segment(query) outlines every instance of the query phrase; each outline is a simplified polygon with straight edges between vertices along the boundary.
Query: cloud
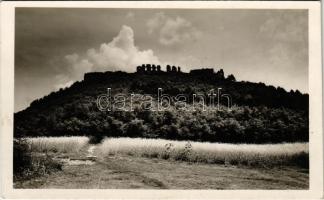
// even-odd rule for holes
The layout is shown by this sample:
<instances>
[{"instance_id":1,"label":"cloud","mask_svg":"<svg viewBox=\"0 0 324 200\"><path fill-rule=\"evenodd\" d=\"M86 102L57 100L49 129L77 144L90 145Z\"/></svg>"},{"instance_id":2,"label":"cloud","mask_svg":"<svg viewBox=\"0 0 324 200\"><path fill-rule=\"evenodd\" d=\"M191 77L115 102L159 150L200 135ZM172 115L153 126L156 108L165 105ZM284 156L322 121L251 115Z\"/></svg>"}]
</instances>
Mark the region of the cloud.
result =
<instances>
[{"instance_id":1,"label":"cloud","mask_svg":"<svg viewBox=\"0 0 324 200\"><path fill-rule=\"evenodd\" d=\"M149 19L146 24L148 31L149 34L157 33L159 36L159 43L167 46L184 43L187 42L191 42L199 38L201 34L201 32L196 29L192 24L191 22L181 17L177 16L176 18L172 18L167 16L162 12L155 14L153 18Z\"/></svg>"},{"instance_id":2,"label":"cloud","mask_svg":"<svg viewBox=\"0 0 324 200\"><path fill-rule=\"evenodd\" d=\"M139 48L135 46L134 37L134 33L131 27L123 25L118 35L110 42L101 44L98 49L92 48L87 50L85 54L81 56L77 54L66 55L65 60L68 66L69 71L66 75L60 76L57 79L59 83L56 88L67 85L73 80L79 80L83 78L84 73L95 71L107 71L109 70L114 71L118 70L131 72L134 71L136 66L145 63L153 63L160 64L159 58L155 55L151 49L143 50L139 50Z\"/></svg>"},{"instance_id":3,"label":"cloud","mask_svg":"<svg viewBox=\"0 0 324 200\"><path fill-rule=\"evenodd\" d=\"M139 65L145 63L160 63L158 57L156 57L151 49L145 50L140 50L135 46L134 41L134 33L132 29L127 26L123 26L121 30L118 35L111 42L107 44L103 43L98 50L94 49L88 49L86 56L90 63L92 63L95 70L98 71L115 70L130 71L134 71L136 65Z\"/></svg>"},{"instance_id":4,"label":"cloud","mask_svg":"<svg viewBox=\"0 0 324 200\"><path fill-rule=\"evenodd\" d=\"M308 22L307 13L302 15L298 12L294 13L282 12L275 16L269 16L265 22L260 26L259 31L263 38L267 39L269 44L265 52L266 56L270 61L272 65L282 69L290 67L292 70L297 66L307 66L308 62L308 34L307 30ZM307 70L307 67L302 68Z\"/></svg>"},{"instance_id":5,"label":"cloud","mask_svg":"<svg viewBox=\"0 0 324 200\"><path fill-rule=\"evenodd\" d=\"M58 89L65 88L70 86L75 82L71 80L71 81L66 82L64 83L60 83L56 85L55 86L55 90L60 90Z\"/></svg>"},{"instance_id":6,"label":"cloud","mask_svg":"<svg viewBox=\"0 0 324 200\"><path fill-rule=\"evenodd\" d=\"M299 13L283 13L283 12L279 14L278 15L269 17L260 28L260 33L265 35L265 36L281 42L300 43L306 43L308 39L307 28L308 20L307 15L302 15Z\"/></svg>"},{"instance_id":7,"label":"cloud","mask_svg":"<svg viewBox=\"0 0 324 200\"><path fill-rule=\"evenodd\" d=\"M85 73L92 71L94 66L92 63L90 63L88 59L84 58L79 58L81 57L77 54L72 54L70 55L66 55L65 58L69 65L69 69L71 73L72 76L73 74L73 78L77 78L81 76Z\"/></svg>"},{"instance_id":8,"label":"cloud","mask_svg":"<svg viewBox=\"0 0 324 200\"><path fill-rule=\"evenodd\" d=\"M165 22L167 17L166 17L164 13L160 12L158 13L156 13L153 18L149 19L146 24L146 25L148 28L148 33L151 34L157 29L158 29L158 28L163 26Z\"/></svg>"},{"instance_id":9,"label":"cloud","mask_svg":"<svg viewBox=\"0 0 324 200\"><path fill-rule=\"evenodd\" d=\"M186 72L188 72L193 69L197 69L197 67L204 66L204 62L200 59L193 55L185 55L179 56L175 55L173 56L168 58L163 64L164 66L168 64L175 65L175 66L179 66L181 67L181 71Z\"/></svg>"},{"instance_id":10,"label":"cloud","mask_svg":"<svg viewBox=\"0 0 324 200\"><path fill-rule=\"evenodd\" d=\"M130 20L134 20L135 18L135 14L134 13L130 11L130 13L129 11L126 15L126 18Z\"/></svg>"}]
</instances>

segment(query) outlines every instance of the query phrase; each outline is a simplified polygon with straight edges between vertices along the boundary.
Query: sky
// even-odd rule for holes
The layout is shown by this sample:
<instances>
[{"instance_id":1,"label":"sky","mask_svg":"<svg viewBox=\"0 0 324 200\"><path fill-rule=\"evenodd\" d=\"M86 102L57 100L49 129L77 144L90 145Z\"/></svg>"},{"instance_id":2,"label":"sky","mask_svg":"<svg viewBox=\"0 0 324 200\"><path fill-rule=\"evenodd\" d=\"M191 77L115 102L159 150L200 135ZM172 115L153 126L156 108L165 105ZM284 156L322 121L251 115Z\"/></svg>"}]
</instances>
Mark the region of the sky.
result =
<instances>
[{"instance_id":1,"label":"sky","mask_svg":"<svg viewBox=\"0 0 324 200\"><path fill-rule=\"evenodd\" d=\"M297 89L304 93L308 93L308 10L278 10L242 9L145 9L51 8L16 8L15 39L15 113L28 107L33 100L40 98L52 92L71 85L75 81L82 80L84 73L95 71L115 71L120 70L134 73L136 66L143 63L168 64L181 66L182 71L187 72L196 68L206 68L223 69L226 76L233 73L238 81L263 82L268 85L284 87L287 91Z\"/></svg>"}]
</instances>

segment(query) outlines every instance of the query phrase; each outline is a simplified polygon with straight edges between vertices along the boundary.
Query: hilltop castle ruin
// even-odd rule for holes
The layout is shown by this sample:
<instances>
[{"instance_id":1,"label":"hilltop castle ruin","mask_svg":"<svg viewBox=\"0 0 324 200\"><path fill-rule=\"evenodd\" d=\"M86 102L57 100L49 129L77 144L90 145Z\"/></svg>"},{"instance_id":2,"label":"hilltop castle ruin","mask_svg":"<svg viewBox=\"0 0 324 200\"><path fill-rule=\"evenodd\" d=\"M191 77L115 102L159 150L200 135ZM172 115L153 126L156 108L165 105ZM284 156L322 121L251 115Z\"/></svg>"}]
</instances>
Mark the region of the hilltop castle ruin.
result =
<instances>
[{"instance_id":1,"label":"hilltop castle ruin","mask_svg":"<svg viewBox=\"0 0 324 200\"><path fill-rule=\"evenodd\" d=\"M142 65L136 67L136 73L143 74L159 74L166 73L175 74L184 73L181 71L181 67L177 66L179 67L168 65L166 65L166 71L162 71L160 65L150 64L142 64ZM208 77L212 76L218 79L225 79L223 69L221 69L215 73L213 68L202 68L200 69L196 69L190 70L189 74L192 75L197 76L201 76ZM234 76L232 75L230 75L231 80L235 80Z\"/></svg>"},{"instance_id":2,"label":"hilltop castle ruin","mask_svg":"<svg viewBox=\"0 0 324 200\"><path fill-rule=\"evenodd\" d=\"M136 71L138 73L163 73L163 72L160 65L150 64L142 64L141 66L137 66ZM181 67L177 66L179 67L167 65L166 68L166 72L169 73L181 73Z\"/></svg>"},{"instance_id":3,"label":"hilltop castle ruin","mask_svg":"<svg viewBox=\"0 0 324 200\"><path fill-rule=\"evenodd\" d=\"M189 70L191 71L188 73L182 72L180 66L175 67L177 66L166 65L166 71L161 70L161 65L149 64L143 64L141 65L136 67L136 70L135 74L154 75L168 75L175 76L173 75L191 76L206 79L204 78L215 80L220 80L235 81L235 77L231 74L226 78L225 78L223 69L218 70L215 74L214 69L215 68L205 68ZM124 75L129 73L119 71L115 72L108 71L106 72L94 72L86 73L84 76L84 80L89 81L105 81L109 76L110 80L112 78L119 78L115 75Z\"/></svg>"}]
</instances>

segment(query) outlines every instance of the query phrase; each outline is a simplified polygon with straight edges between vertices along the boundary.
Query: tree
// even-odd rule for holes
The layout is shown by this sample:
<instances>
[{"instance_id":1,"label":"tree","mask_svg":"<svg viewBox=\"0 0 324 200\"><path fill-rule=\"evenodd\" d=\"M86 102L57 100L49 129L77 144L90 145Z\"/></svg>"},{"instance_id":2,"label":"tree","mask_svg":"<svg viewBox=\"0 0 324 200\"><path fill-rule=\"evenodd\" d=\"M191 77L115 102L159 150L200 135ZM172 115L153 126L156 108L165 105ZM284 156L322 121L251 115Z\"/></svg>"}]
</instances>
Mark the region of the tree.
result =
<instances>
[{"instance_id":1,"label":"tree","mask_svg":"<svg viewBox=\"0 0 324 200\"><path fill-rule=\"evenodd\" d=\"M228 81L236 81L236 80L233 74L230 74L227 78Z\"/></svg>"},{"instance_id":2,"label":"tree","mask_svg":"<svg viewBox=\"0 0 324 200\"><path fill-rule=\"evenodd\" d=\"M136 137L143 136L145 133L147 129L147 127L143 124L143 120L135 119L130 122L126 124L125 129L125 134L130 137Z\"/></svg>"}]
</instances>

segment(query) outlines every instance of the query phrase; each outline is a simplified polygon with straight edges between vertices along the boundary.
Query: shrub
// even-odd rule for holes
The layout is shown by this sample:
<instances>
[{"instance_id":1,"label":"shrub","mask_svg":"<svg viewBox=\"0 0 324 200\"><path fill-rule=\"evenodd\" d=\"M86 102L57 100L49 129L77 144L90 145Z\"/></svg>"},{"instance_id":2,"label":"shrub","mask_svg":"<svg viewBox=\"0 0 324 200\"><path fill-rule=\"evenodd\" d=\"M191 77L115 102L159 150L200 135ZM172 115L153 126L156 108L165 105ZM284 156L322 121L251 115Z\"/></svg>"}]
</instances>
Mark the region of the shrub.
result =
<instances>
[{"instance_id":1,"label":"shrub","mask_svg":"<svg viewBox=\"0 0 324 200\"><path fill-rule=\"evenodd\" d=\"M97 144L101 143L104 138L103 134L97 133L95 134L90 136L89 139L89 144Z\"/></svg>"},{"instance_id":2,"label":"shrub","mask_svg":"<svg viewBox=\"0 0 324 200\"><path fill-rule=\"evenodd\" d=\"M34 154L31 152L30 145L28 141L24 139L18 139L20 140L15 139L14 142L13 168L14 176L15 179L24 179L33 176L39 176L43 175L48 174L54 171L61 170L62 168L62 164L58 162L53 160L48 154L42 155L44 154Z\"/></svg>"},{"instance_id":3,"label":"shrub","mask_svg":"<svg viewBox=\"0 0 324 200\"><path fill-rule=\"evenodd\" d=\"M14 175L18 176L22 176L24 172L31 169L32 167L32 159L28 144L27 144L26 140L20 139L19 140L15 139L14 141L13 150L13 171Z\"/></svg>"},{"instance_id":4,"label":"shrub","mask_svg":"<svg viewBox=\"0 0 324 200\"><path fill-rule=\"evenodd\" d=\"M147 127L143 124L143 120L135 119L133 120L126 125L125 132L127 136L134 137L144 135L147 129Z\"/></svg>"}]
</instances>

